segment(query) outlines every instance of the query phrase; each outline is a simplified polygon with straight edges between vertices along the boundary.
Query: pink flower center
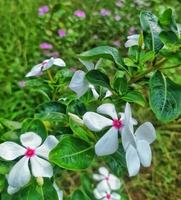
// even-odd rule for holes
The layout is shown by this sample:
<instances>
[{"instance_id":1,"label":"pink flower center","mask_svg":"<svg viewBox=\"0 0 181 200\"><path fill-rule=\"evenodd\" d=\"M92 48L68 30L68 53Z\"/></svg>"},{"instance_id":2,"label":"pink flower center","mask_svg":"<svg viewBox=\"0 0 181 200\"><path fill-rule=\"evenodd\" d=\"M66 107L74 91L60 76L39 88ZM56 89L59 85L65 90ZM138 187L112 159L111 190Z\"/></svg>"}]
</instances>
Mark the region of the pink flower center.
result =
<instances>
[{"instance_id":1,"label":"pink flower center","mask_svg":"<svg viewBox=\"0 0 181 200\"><path fill-rule=\"evenodd\" d=\"M108 193L106 196L107 199L110 200L111 198L111 194Z\"/></svg>"},{"instance_id":2,"label":"pink flower center","mask_svg":"<svg viewBox=\"0 0 181 200\"><path fill-rule=\"evenodd\" d=\"M106 179L104 180L109 181L109 177L108 176L104 178Z\"/></svg>"},{"instance_id":3,"label":"pink flower center","mask_svg":"<svg viewBox=\"0 0 181 200\"><path fill-rule=\"evenodd\" d=\"M114 128L119 129L123 127L123 124L121 120L114 119L113 122L113 127L116 127Z\"/></svg>"},{"instance_id":4,"label":"pink flower center","mask_svg":"<svg viewBox=\"0 0 181 200\"><path fill-rule=\"evenodd\" d=\"M35 154L35 149L32 149L28 147L26 150L25 155L26 156L29 158L33 157Z\"/></svg>"}]
</instances>

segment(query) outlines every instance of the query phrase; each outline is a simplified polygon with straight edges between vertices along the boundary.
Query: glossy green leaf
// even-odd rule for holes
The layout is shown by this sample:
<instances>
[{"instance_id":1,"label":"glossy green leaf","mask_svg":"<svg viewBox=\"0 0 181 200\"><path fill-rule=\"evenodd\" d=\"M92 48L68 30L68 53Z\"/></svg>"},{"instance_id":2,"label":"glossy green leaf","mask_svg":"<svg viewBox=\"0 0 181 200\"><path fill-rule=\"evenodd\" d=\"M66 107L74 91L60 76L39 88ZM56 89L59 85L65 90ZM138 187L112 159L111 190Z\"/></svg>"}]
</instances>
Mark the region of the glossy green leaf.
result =
<instances>
[{"instance_id":1,"label":"glossy green leaf","mask_svg":"<svg viewBox=\"0 0 181 200\"><path fill-rule=\"evenodd\" d=\"M131 91L129 92L123 96L121 97L124 101L131 102L138 104L142 106L146 105L145 104L145 100L144 97L140 92L136 91Z\"/></svg>"},{"instance_id":2,"label":"glossy green leaf","mask_svg":"<svg viewBox=\"0 0 181 200\"><path fill-rule=\"evenodd\" d=\"M173 120L179 116L181 112L181 100L180 102L181 96L181 86L176 84L172 81L164 76L165 75L158 71L154 73L150 80L149 85L149 93L150 104L153 111L158 119L164 122L172 121Z\"/></svg>"},{"instance_id":3,"label":"glossy green leaf","mask_svg":"<svg viewBox=\"0 0 181 200\"><path fill-rule=\"evenodd\" d=\"M73 194L71 198L71 200L91 200L89 197L80 190L76 190Z\"/></svg>"},{"instance_id":4,"label":"glossy green leaf","mask_svg":"<svg viewBox=\"0 0 181 200\"><path fill-rule=\"evenodd\" d=\"M118 94L123 95L126 93L127 93L128 88L128 84L127 79L124 72L120 71L118 71L115 76L114 82L113 85L114 88Z\"/></svg>"},{"instance_id":5,"label":"glossy green leaf","mask_svg":"<svg viewBox=\"0 0 181 200\"><path fill-rule=\"evenodd\" d=\"M89 71L86 75L87 80L94 85L101 86L111 89L110 84L110 82L108 76L101 72L97 70L93 70Z\"/></svg>"},{"instance_id":6,"label":"glossy green leaf","mask_svg":"<svg viewBox=\"0 0 181 200\"><path fill-rule=\"evenodd\" d=\"M69 135L62 137L62 138L59 143L50 153L49 157L50 161L54 163L60 167L67 169L73 170L77 170L84 169L90 166L91 163L94 157L94 148L91 146L86 142L85 141L73 136L68 136Z\"/></svg>"},{"instance_id":7,"label":"glossy green leaf","mask_svg":"<svg viewBox=\"0 0 181 200\"><path fill-rule=\"evenodd\" d=\"M165 10L161 16L160 15L159 20L160 24L165 25L167 26L171 24L172 20L172 10L170 9L166 9L168 10Z\"/></svg>"},{"instance_id":8,"label":"glossy green leaf","mask_svg":"<svg viewBox=\"0 0 181 200\"><path fill-rule=\"evenodd\" d=\"M79 57L82 59L88 60L93 59L105 58L113 61L121 68L125 70L126 70L126 69L123 62L122 58L119 53L119 51L115 48L108 46L99 46L101 47L97 47L87 51L80 54Z\"/></svg>"},{"instance_id":9,"label":"glossy green leaf","mask_svg":"<svg viewBox=\"0 0 181 200\"><path fill-rule=\"evenodd\" d=\"M159 25L158 26L158 21L157 17L150 12L144 11L142 12L141 12L140 16L140 20L143 31L151 34L152 42L152 50L156 52L158 52L163 46L163 45L159 38L159 34L161 31L161 29Z\"/></svg>"}]
</instances>

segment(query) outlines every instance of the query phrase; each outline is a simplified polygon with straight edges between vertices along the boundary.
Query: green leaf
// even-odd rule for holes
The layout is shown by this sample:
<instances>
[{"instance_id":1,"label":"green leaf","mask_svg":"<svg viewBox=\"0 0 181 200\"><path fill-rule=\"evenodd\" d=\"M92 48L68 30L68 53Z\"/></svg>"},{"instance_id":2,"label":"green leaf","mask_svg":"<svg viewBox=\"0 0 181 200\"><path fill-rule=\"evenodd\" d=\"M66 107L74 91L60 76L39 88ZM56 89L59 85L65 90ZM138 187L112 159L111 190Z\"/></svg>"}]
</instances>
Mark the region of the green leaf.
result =
<instances>
[{"instance_id":1,"label":"green leaf","mask_svg":"<svg viewBox=\"0 0 181 200\"><path fill-rule=\"evenodd\" d=\"M21 129L21 123L20 123L16 121L12 121L2 118L0 118L0 122L6 127L12 130L14 130Z\"/></svg>"},{"instance_id":2,"label":"green leaf","mask_svg":"<svg viewBox=\"0 0 181 200\"><path fill-rule=\"evenodd\" d=\"M125 157L125 153L123 148L120 144L118 151L117 149L117 152L110 156L107 156L106 159L107 164L110 168L113 173L114 174L119 177L123 177L124 174L127 170Z\"/></svg>"},{"instance_id":3,"label":"green leaf","mask_svg":"<svg viewBox=\"0 0 181 200\"><path fill-rule=\"evenodd\" d=\"M8 173L11 168L13 164L11 162L1 161L0 159L0 175L4 175L8 174Z\"/></svg>"},{"instance_id":4,"label":"green leaf","mask_svg":"<svg viewBox=\"0 0 181 200\"><path fill-rule=\"evenodd\" d=\"M108 76L101 72L97 70L92 70L90 71L86 74L86 76L87 80L94 85L105 87L111 89L110 82Z\"/></svg>"},{"instance_id":5,"label":"green leaf","mask_svg":"<svg viewBox=\"0 0 181 200\"><path fill-rule=\"evenodd\" d=\"M5 185L6 179L5 181L5 176L1 175L0 176L0 194L2 192L5 186Z\"/></svg>"},{"instance_id":6,"label":"green leaf","mask_svg":"<svg viewBox=\"0 0 181 200\"><path fill-rule=\"evenodd\" d=\"M67 112L73 113L79 115L77 116L82 116L87 110L85 104L78 99L71 101L68 105Z\"/></svg>"},{"instance_id":7,"label":"green leaf","mask_svg":"<svg viewBox=\"0 0 181 200\"><path fill-rule=\"evenodd\" d=\"M154 61L153 60L155 56L155 55L154 51L148 51L150 52L145 52L140 54L140 62L143 64L149 61L152 62L150 61Z\"/></svg>"},{"instance_id":8,"label":"green leaf","mask_svg":"<svg viewBox=\"0 0 181 200\"><path fill-rule=\"evenodd\" d=\"M54 163L60 167L67 169L74 170L87 169L85 168L89 167L94 157L94 150L92 146L91 146L86 142L85 141L73 136L68 136L69 135L62 137L62 138L59 143L50 153L49 157L50 161Z\"/></svg>"},{"instance_id":9,"label":"green leaf","mask_svg":"<svg viewBox=\"0 0 181 200\"><path fill-rule=\"evenodd\" d=\"M150 104L153 111L158 119L164 122L172 121L173 120L179 116L181 112L181 100L180 102L181 96L181 86L176 84L172 81L164 76L161 72L157 71L158 72L154 73L150 80L149 85L149 94Z\"/></svg>"},{"instance_id":10,"label":"green leaf","mask_svg":"<svg viewBox=\"0 0 181 200\"><path fill-rule=\"evenodd\" d=\"M44 113L39 113L35 114L35 118L45 121L49 121L53 122L52 121L56 122L60 122L64 123L68 120L67 119L66 115L58 112L46 112Z\"/></svg>"},{"instance_id":11,"label":"green leaf","mask_svg":"<svg viewBox=\"0 0 181 200\"><path fill-rule=\"evenodd\" d=\"M142 28L144 32L151 33L152 43L152 50L156 52L158 52L163 46L163 45L159 38L159 34L161 31L161 29L159 25L158 26L158 21L157 17L150 12L144 11L142 12L141 12L140 16L140 20Z\"/></svg>"},{"instance_id":12,"label":"green leaf","mask_svg":"<svg viewBox=\"0 0 181 200\"><path fill-rule=\"evenodd\" d=\"M121 97L124 101L136 103L142 106L145 106L145 101L144 97L140 92L136 91L131 91L129 92L125 95Z\"/></svg>"},{"instance_id":13,"label":"green leaf","mask_svg":"<svg viewBox=\"0 0 181 200\"><path fill-rule=\"evenodd\" d=\"M167 26L171 24L172 20L172 10L170 9L166 9L168 10L165 10L161 16L160 15L159 20L160 24Z\"/></svg>"},{"instance_id":14,"label":"green leaf","mask_svg":"<svg viewBox=\"0 0 181 200\"><path fill-rule=\"evenodd\" d=\"M120 71L118 71L115 76L115 77L113 85L114 88L118 94L123 95L127 92L128 88L128 84L127 79L124 72Z\"/></svg>"},{"instance_id":15,"label":"green leaf","mask_svg":"<svg viewBox=\"0 0 181 200\"><path fill-rule=\"evenodd\" d=\"M73 194L71 198L71 200L91 200L89 197L80 190L76 190Z\"/></svg>"},{"instance_id":16,"label":"green leaf","mask_svg":"<svg viewBox=\"0 0 181 200\"><path fill-rule=\"evenodd\" d=\"M37 133L42 139L46 139L48 133L47 132L46 128L44 124L41 120L37 119L27 119L23 121L21 132L23 133L28 132L32 132L30 131Z\"/></svg>"},{"instance_id":17,"label":"green leaf","mask_svg":"<svg viewBox=\"0 0 181 200\"><path fill-rule=\"evenodd\" d=\"M42 112L48 112L46 113L55 112L66 113L66 106L63 104L59 102L52 101L50 102L46 102L42 104L39 105L36 110L41 113Z\"/></svg>"},{"instance_id":18,"label":"green leaf","mask_svg":"<svg viewBox=\"0 0 181 200\"><path fill-rule=\"evenodd\" d=\"M70 118L69 120L69 124L72 131L73 131L74 135L82 139L88 143L89 143L92 141L89 139L94 138L96 137L91 133L93 132L91 132L83 127L84 126L81 126L75 122L75 121Z\"/></svg>"},{"instance_id":19,"label":"green leaf","mask_svg":"<svg viewBox=\"0 0 181 200\"><path fill-rule=\"evenodd\" d=\"M118 50L115 48L108 46L99 46L101 47L97 47L85 52L81 53L79 56L80 58L84 60L85 58L85 60L104 58L114 61L116 64L117 65L121 68L125 70L127 70L124 65L123 61L120 55Z\"/></svg>"}]
</instances>

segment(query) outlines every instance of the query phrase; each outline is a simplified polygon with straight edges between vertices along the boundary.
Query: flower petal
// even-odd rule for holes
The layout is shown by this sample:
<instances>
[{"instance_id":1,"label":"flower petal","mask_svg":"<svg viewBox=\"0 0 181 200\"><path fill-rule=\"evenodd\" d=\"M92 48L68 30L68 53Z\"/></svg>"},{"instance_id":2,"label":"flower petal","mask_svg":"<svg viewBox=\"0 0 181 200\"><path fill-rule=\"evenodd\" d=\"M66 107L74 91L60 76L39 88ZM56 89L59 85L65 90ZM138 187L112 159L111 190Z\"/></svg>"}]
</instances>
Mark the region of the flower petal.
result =
<instances>
[{"instance_id":1,"label":"flower petal","mask_svg":"<svg viewBox=\"0 0 181 200\"><path fill-rule=\"evenodd\" d=\"M89 88L90 88L95 99L98 99L99 98L99 94L98 93L93 85L89 84Z\"/></svg>"},{"instance_id":2,"label":"flower petal","mask_svg":"<svg viewBox=\"0 0 181 200\"><path fill-rule=\"evenodd\" d=\"M112 174L109 175L109 180L108 181L109 185L112 190L116 190L120 189L121 185L121 180L120 182L119 178Z\"/></svg>"},{"instance_id":3,"label":"flower petal","mask_svg":"<svg viewBox=\"0 0 181 200\"><path fill-rule=\"evenodd\" d=\"M140 158L141 164L145 167L149 167L151 165L152 155L151 149L149 143L147 141L143 140L138 140L137 143L137 148L138 154Z\"/></svg>"},{"instance_id":4,"label":"flower petal","mask_svg":"<svg viewBox=\"0 0 181 200\"><path fill-rule=\"evenodd\" d=\"M102 175L97 174L93 174L93 179L97 181L100 181L104 179L104 176Z\"/></svg>"},{"instance_id":5,"label":"flower petal","mask_svg":"<svg viewBox=\"0 0 181 200\"><path fill-rule=\"evenodd\" d=\"M79 70L75 72L73 76L69 85L69 88L74 91L77 95L79 97L83 96L87 91L89 89L89 85L85 78L85 72L84 72L80 70Z\"/></svg>"},{"instance_id":6,"label":"flower petal","mask_svg":"<svg viewBox=\"0 0 181 200\"><path fill-rule=\"evenodd\" d=\"M122 143L123 147L126 152L127 147L128 149L129 144L131 144L136 147L135 137L131 131L129 125L125 124L121 130L120 133L121 131Z\"/></svg>"},{"instance_id":7,"label":"flower petal","mask_svg":"<svg viewBox=\"0 0 181 200\"><path fill-rule=\"evenodd\" d=\"M100 138L98 142L96 143L95 147L95 151L98 156L102 156L109 155L115 153L118 148L118 130L113 127L111 128L110 128L106 134Z\"/></svg>"},{"instance_id":8,"label":"flower petal","mask_svg":"<svg viewBox=\"0 0 181 200\"><path fill-rule=\"evenodd\" d=\"M20 189L21 188L11 187L13 186L8 186L7 190L8 194L12 195L13 194L19 191Z\"/></svg>"},{"instance_id":9,"label":"flower petal","mask_svg":"<svg viewBox=\"0 0 181 200\"><path fill-rule=\"evenodd\" d=\"M139 172L140 166L140 161L138 155L138 154L135 148L130 144L127 149L126 152L126 161L128 170L129 176L134 176Z\"/></svg>"},{"instance_id":10,"label":"flower petal","mask_svg":"<svg viewBox=\"0 0 181 200\"><path fill-rule=\"evenodd\" d=\"M121 198L121 196L117 193L113 192L111 195L112 199L111 197L111 200L120 200Z\"/></svg>"},{"instance_id":11,"label":"flower petal","mask_svg":"<svg viewBox=\"0 0 181 200\"><path fill-rule=\"evenodd\" d=\"M110 103L106 103L104 104L103 104L97 108L97 112L103 114L110 116L112 119L118 119L116 110L114 105Z\"/></svg>"},{"instance_id":12,"label":"flower petal","mask_svg":"<svg viewBox=\"0 0 181 200\"><path fill-rule=\"evenodd\" d=\"M94 112L86 112L83 116L83 120L85 125L91 130L96 132L100 131L104 128L112 125L112 120L109 119Z\"/></svg>"},{"instance_id":13,"label":"flower petal","mask_svg":"<svg viewBox=\"0 0 181 200\"><path fill-rule=\"evenodd\" d=\"M106 177L109 175L109 171L104 167L100 167L98 171L99 171L100 174Z\"/></svg>"},{"instance_id":14,"label":"flower petal","mask_svg":"<svg viewBox=\"0 0 181 200\"><path fill-rule=\"evenodd\" d=\"M58 200L63 200L63 190L62 192L54 181L53 186L54 187L56 191L58 196Z\"/></svg>"},{"instance_id":15,"label":"flower petal","mask_svg":"<svg viewBox=\"0 0 181 200\"><path fill-rule=\"evenodd\" d=\"M151 123L149 122L145 122L145 123L138 127L138 128L135 133L136 137L136 140L144 140L148 142L150 145L156 138L156 133L155 129Z\"/></svg>"},{"instance_id":16,"label":"flower petal","mask_svg":"<svg viewBox=\"0 0 181 200\"><path fill-rule=\"evenodd\" d=\"M36 154L47 159L48 159L49 152L57 145L59 141L57 140L55 136L51 135L49 135L41 146L36 149Z\"/></svg>"},{"instance_id":17,"label":"flower petal","mask_svg":"<svg viewBox=\"0 0 181 200\"><path fill-rule=\"evenodd\" d=\"M43 61L42 66L43 64L43 69L42 70L44 71L50 68L51 68L54 63L54 58L53 57L49 59Z\"/></svg>"},{"instance_id":18,"label":"flower petal","mask_svg":"<svg viewBox=\"0 0 181 200\"><path fill-rule=\"evenodd\" d=\"M53 176L53 169L50 163L47 161L43 159L38 157L39 156L34 156L30 159L32 171L33 176L38 177L47 177L49 178Z\"/></svg>"},{"instance_id":19,"label":"flower petal","mask_svg":"<svg viewBox=\"0 0 181 200\"><path fill-rule=\"evenodd\" d=\"M90 61L79 59L79 60L87 69L89 71L94 69L94 63Z\"/></svg>"},{"instance_id":20,"label":"flower petal","mask_svg":"<svg viewBox=\"0 0 181 200\"><path fill-rule=\"evenodd\" d=\"M105 192L99 191L97 188L93 190L93 193L96 199L101 199L107 194Z\"/></svg>"},{"instance_id":21,"label":"flower petal","mask_svg":"<svg viewBox=\"0 0 181 200\"><path fill-rule=\"evenodd\" d=\"M0 157L1 157L6 160L13 160L20 156L24 155L24 154L26 150L26 149L19 145L13 142L5 142L1 144L0 145Z\"/></svg>"},{"instance_id":22,"label":"flower petal","mask_svg":"<svg viewBox=\"0 0 181 200\"><path fill-rule=\"evenodd\" d=\"M59 58L55 58L53 64L57 66L64 67L66 66L65 62L61 59Z\"/></svg>"},{"instance_id":23,"label":"flower petal","mask_svg":"<svg viewBox=\"0 0 181 200\"><path fill-rule=\"evenodd\" d=\"M128 127L129 125L129 127L132 133L134 130L133 129L132 116L131 107L129 103L126 103L125 110L124 115L125 113L124 118L125 116L124 121L124 125L125 123Z\"/></svg>"},{"instance_id":24,"label":"flower petal","mask_svg":"<svg viewBox=\"0 0 181 200\"><path fill-rule=\"evenodd\" d=\"M32 148L36 148L37 147L41 144L42 140L40 136L33 132L27 132L25 133L20 136L20 140L23 146Z\"/></svg>"},{"instance_id":25,"label":"flower petal","mask_svg":"<svg viewBox=\"0 0 181 200\"><path fill-rule=\"evenodd\" d=\"M26 74L25 77L39 76L42 74L42 69L43 65L41 64L37 64L39 65L35 65L31 70L31 71Z\"/></svg>"},{"instance_id":26,"label":"flower petal","mask_svg":"<svg viewBox=\"0 0 181 200\"><path fill-rule=\"evenodd\" d=\"M7 180L8 178L8 183L11 187L18 188L25 186L30 180L31 176L30 171L28 165L29 159L26 157L21 158L15 165L14 165L9 174Z\"/></svg>"}]
</instances>

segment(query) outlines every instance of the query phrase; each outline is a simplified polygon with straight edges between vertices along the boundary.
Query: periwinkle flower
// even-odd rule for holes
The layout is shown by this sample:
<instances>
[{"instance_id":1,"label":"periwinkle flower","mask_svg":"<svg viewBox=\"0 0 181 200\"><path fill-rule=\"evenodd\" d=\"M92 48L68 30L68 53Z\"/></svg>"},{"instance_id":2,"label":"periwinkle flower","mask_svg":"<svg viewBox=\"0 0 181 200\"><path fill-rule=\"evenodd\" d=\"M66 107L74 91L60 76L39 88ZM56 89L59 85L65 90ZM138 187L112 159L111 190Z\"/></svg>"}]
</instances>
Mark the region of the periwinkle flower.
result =
<instances>
[{"instance_id":1,"label":"periwinkle flower","mask_svg":"<svg viewBox=\"0 0 181 200\"><path fill-rule=\"evenodd\" d=\"M49 13L49 7L46 5L39 7L38 12L39 16L41 16L47 13L48 11Z\"/></svg>"},{"instance_id":2,"label":"periwinkle flower","mask_svg":"<svg viewBox=\"0 0 181 200\"><path fill-rule=\"evenodd\" d=\"M0 157L4 159L9 161L14 160L20 157L20 159L12 168L7 176L8 184L9 184L8 191L9 194L12 194L18 191L20 188L25 186L30 181L31 177L31 175L29 165L31 165L31 171L33 176L36 177L46 177L51 178L53 175L53 168L49 162L47 161L48 159L49 152L58 144L58 140L53 135L49 135L46 139L42 145L42 141L41 137L37 134L33 132L26 132L20 136L20 141L22 145L22 146L13 142L9 141L0 144Z\"/></svg>"},{"instance_id":3,"label":"periwinkle flower","mask_svg":"<svg viewBox=\"0 0 181 200\"><path fill-rule=\"evenodd\" d=\"M111 11L107 9L103 8L100 10L100 15L103 16L110 16L111 15Z\"/></svg>"},{"instance_id":4,"label":"periwinkle flower","mask_svg":"<svg viewBox=\"0 0 181 200\"><path fill-rule=\"evenodd\" d=\"M45 42L41 43L39 47L41 48L39 49L52 49L53 47L53 45L49 43Z\"/></svg>"},{"instance_id":5,"label":"periwinkle flower","mask_svg":"<svg viewBox=\"0 0 181 200\"><path fill-rule=\"evenodd\" d=\"M58 31L58 35L61 37L65 37L66 35L66 33L64 29L59 29Z\"/></svg>"},{"instance_id":6,"label":"periwinkle flower","mask_svg":"<svg viewBox=\"0 0 181 200\"><path fill-rule=\"evenodd\" d=\"M76 16L80 18L85 18L86 17L86 13L82 10L79 9L75 11L74 14Z\"/></svg>"}]
</instances>

